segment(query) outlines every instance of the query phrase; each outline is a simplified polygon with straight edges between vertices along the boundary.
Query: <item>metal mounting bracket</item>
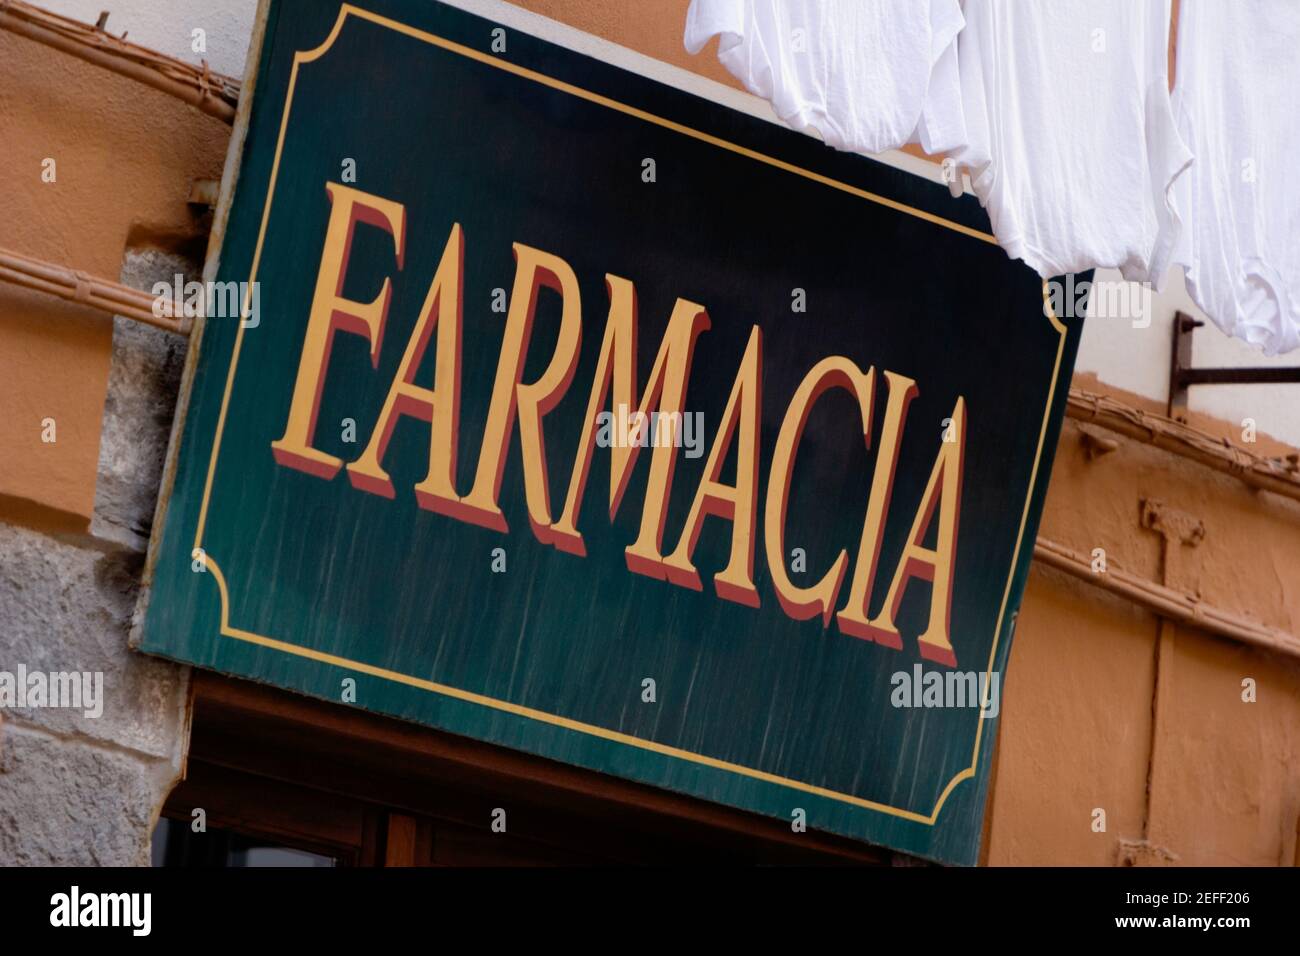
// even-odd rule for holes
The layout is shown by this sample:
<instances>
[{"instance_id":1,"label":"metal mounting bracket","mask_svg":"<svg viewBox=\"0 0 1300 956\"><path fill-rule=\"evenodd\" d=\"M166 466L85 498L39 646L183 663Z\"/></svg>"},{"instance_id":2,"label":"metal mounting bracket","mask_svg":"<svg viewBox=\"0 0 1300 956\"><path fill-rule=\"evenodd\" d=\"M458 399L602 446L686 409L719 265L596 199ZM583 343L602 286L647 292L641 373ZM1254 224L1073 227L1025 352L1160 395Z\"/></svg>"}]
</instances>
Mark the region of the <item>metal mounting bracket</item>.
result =
<instances>
[{"instance_id":1,"label":"metal mounting bracket","mask_svg":"<svg viewBox=\"0 0 1300 956\"><path fill-rule=\"evenodd\" d=\"M1194 330L1206 324L1179 310L1174 317L1169 392L1167 408L1168 417L1187 423L1188 387L1195 385L1232 384L1300 384L1300 367L1276 367L1196 368L1192 366L1192 342Z\"/></svg>"}]
</instances>

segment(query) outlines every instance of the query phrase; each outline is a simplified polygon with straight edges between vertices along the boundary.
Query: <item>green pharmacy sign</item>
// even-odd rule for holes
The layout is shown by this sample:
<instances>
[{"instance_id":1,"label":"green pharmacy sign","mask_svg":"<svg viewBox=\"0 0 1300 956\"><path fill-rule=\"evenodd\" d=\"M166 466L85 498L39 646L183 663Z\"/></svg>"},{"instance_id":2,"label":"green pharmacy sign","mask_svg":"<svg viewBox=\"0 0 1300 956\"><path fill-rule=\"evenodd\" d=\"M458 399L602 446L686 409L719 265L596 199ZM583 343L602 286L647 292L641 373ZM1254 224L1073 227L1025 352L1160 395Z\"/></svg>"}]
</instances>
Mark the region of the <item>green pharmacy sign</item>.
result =
<instances>
[{"instance_id":1,"label":"green pharmacy sign","mask_svg":"<svg viewBox=\"0 0 1300 956\"><path fill-rule=\"evenodd\" d=\"M363 5L273 0L268 12L210 281L244 290L245 318L206 318L196 329L138 645L142 650L339 702L350 679L357 707L947 862L976 862L1003 676L1072 368L1079 328L1052 315L1041 280L995 245L978 204L929 182L440 3L372 0Z\"/></svg>"}]
</instances>

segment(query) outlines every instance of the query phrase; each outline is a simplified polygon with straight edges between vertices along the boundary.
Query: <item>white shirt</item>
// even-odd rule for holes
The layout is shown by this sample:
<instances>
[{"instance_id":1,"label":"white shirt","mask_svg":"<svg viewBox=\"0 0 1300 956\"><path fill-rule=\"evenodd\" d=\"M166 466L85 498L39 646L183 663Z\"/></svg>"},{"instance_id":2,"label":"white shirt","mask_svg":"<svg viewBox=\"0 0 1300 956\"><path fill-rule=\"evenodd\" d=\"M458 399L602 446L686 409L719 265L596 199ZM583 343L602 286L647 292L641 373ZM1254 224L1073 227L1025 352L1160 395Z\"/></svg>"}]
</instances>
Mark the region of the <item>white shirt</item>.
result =
<instances>
[{"instance_id":1,"label":"white shirt","mask_svg":"<svg viewBox=\"0 0 1300 956\"><path fill-rule=\"evenodd\" d=\"M916 140L931 154L951 150L965 141L953 40L964 22L958 0L692 0L687 16L685 43L688 52L698 53L712 36L720 34L719 59L751 92L770 101L779 117L798 130L815 129L826 142L840 149L876 154Z\"/></svg>"},{"instance_id":2,"label":"white shirt","mask_svg":"<svg viewBox=\"0 0 1300 956\"><path fill-rule=\"evenodd\" d=\"M955 158L972 169L972 188L986 207L997 239L1011 257L1023 259L1044 278L1099 267L1117 267L1127 279L1158 281L1170 259L1180 228L1170 200L1171 185L1192 159L1174 124L1167 77L1168 0L965 0L966 25L957 42L964 119L970 142Z\"/></svg>"},{"instance_id":3,"label":"white shirt","mask_svg":"<svg viewBox=\"0 0 1300 956\"><path fill-rule=\"evenodd\" d=\"M1188 288L1193 299L1224 331L1275 354L1300 347L1300 80L1300 4L1294 0L1182 0L1178 41L1175 110L1180 130L1196 155L1196 162L1177 189L1177 207L1186 224L1176 257L1185 269Z\"/></svg>"}]
</instances>

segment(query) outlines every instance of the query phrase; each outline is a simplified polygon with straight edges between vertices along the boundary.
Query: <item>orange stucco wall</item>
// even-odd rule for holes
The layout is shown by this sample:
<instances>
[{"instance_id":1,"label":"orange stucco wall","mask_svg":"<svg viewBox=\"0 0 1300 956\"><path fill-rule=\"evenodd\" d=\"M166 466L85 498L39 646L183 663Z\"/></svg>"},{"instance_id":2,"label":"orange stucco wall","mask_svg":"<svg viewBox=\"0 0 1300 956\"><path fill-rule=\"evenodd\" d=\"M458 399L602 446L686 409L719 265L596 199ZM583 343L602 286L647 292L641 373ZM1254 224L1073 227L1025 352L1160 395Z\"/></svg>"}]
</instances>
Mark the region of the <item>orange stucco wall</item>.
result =
<instances>
[{"instance_id":1,"label":"orange stucco wall","mask_svg":"<svg viewBox=\"0 0 1300 956\"><path fill-rule=\"evenodd\" d=\"M988 860L993 863L1039 864L1069 862L1112 864L1126 859L1125 843L1147 843L1130 851L1137 863L1295 865L1300 807L1300 658L1216 638L1192 627L1164 625L1151 613L1051 569L1036 565L1026 595L1007 676ZM1252 490L1238 480L1134 441L1121 440L1117 451L1090 460L1077 423L1067 422L1058 450L1041 534L1084 554L1103 547L1108 564L1193 594L1212 605L1295 634L1300 621L1300 502ZM1141 526L1142 503L1151 499L1204 525L1202 541L1165 548L1162 536ZM1107 831L1093 832L1092 812L1106 810ZM1256 702L1242 700L1245 679L1255 681Z\"/></svg>"},{"instance_id":2,"label":"orange stucco wall","mask_svg":"<svg viewBox=\"0 0 1300 956\"><path fill-rule=\"evenodd\" d=\"M711 79L741 88L731 75L717 60L715 39L696 57L686 53L682 41L689 0L655 0L633 6L601 0L512 0L514 5L556 20L667 63L690 70Z\"/></svg>"},{"instance_id":3,"label":"orange stucco wall","mask_svg":"<svg viewBox=\"0 0 1300 956\"><path fill-rule=\"evenodd\" d=\"M128 242L182 245L205 232L198 213L186 204L192 179L219 178L230 128L157 91L0 30L0 142L3 146L5 181L0 193L0 247L116 280ZM112 320L102 313L0 283L0 511L0 519L72 530L85 529L93 506L100 431L111 344ZM43 442L43 420L55 419L55 442ZM42 181L45 159L54 159L55 182Z\"/></svg>"}]
</instances>

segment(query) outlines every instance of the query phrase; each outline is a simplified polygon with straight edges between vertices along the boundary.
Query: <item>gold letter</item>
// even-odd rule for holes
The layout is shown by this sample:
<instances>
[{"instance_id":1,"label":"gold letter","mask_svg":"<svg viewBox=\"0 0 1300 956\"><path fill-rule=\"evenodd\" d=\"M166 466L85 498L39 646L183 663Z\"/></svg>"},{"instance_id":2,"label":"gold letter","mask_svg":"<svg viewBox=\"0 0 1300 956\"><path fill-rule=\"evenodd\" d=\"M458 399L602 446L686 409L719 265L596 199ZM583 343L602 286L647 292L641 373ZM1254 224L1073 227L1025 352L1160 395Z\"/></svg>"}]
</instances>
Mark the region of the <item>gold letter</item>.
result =
<instances>
[{"instance_id":1,"label":"gold letter","mask_svg":"<svg viewBox=\"0 0 1300 956\"><path fill-rule=\"evenodd\" d=\"M405 210L402 204L335 183L324 185L332 207L288 418L284 435L271 444L277 463L327 479L334 478L343 460L311 447L335 330L341 330L364 336L369 340L372 365L377 364L391 293L391 280L386 276L378 296L366 305L341 297L356 224L360 221L387 230L393 237L398 270L403 263Z\"/></svg>"},{"instance_id":2,"label":"gold letter","mask_svg":"<svg viewBox=\"0 0 1300 956\"><path fill-rule=\"evenodd\" d=\"M951 420L953 442L943 440L887 596L879 614L867 625L874 640L901 649L902 643L894 622L905 588L914 576L931 582L930 610L926 631L917 638L921 657L955 668L956 660L950 639L951 599L963 469L965 428L965 399L958 396ZM939 522L934 549L925 548L923 544L937 505L939 513Z\"/></svg>"},{"instance_id":3,"label":"gold letter","mask_svg":"<svg viewBox=\"0 0 1300 956\"><path fill-rule=\"evenodd\" d=\"M389 498L396 496L392 483L381 463L396 423L404 414L431 423L429 455L430 466L426 478L414 488L419 506L425 509L448 513L447 503L458 501L454 488L459 416L464 242L460 224L453 224L445 249L368 445L360 458L346 466L353 487ZM421 387L413 383L435 326L439 329L433 389Z\"/></svg>"},{"instance_id":4,"label":"gold letter","mask_svg":"<svg viewBox=\"0 0 1300 956\"><path fill-rule=\"evenodd\" d=\"M457 518L504 532L509 529L497 502L512 430L517 412L524 465L525 489L531 525L539 540L547 541L551 519L542 418L562 399L576 370L581 336L580 294L577 279L569 265L558 257L515 242L516 271L499 362L473 488L454 510ZM543 285L558 291L562 299L562 316L555 351L545 373L534 383L526 385L520 381L531 335L538 290Z\"/></svg>"},{"instance_id":5,"label":"gold letter","mask_svg":"<svg viewBox=\"0 0 1300 956\"><path fill-rule=\"evenodd\" d=\"M806 588L797 587L790 580L785 567L785 523L795 457L811 409L822 393L833 387L841 387L853 394L859 402L864 442L869 449L874 390L874 368L863 374L856 364L843 356L832 356L821 361L808 373L794 394L779 433L770 470L765 513L765 537L767 561L779 602L785 613L794 620L805 620L821 613L824 628L829 621L848 566L847 552L842 550L817 585Z\"/></svg>"},{"instance_id":6,"label":"gold letter","mask_svg":"<svg viewBox=\"0 0 1300 956\"><path fill-rule=\"evenodd\" d=\"M918 392L914 380L886 370L884 374L887 384L887 405L872 478L870 494L848 602L837 615L838 628L844 633L865 639L873 639L867 616L871 594L874 584L900 449L899 444L909 405Z\"/></svg>"},{"instance_id":7,"label":"gold letter","mask_svg":"<svg viewBox=\"0 0 1300 956\"><path fill-rule=\"evenodd\" d=\"M668 579L677 585L702 590L698 572L690 560L706 515L721 517L733 522L730 556L727 567L714 578L716 592L720 598L753 607L759 606L759 597L753 582L753 559L758 481L762 362L761 329L754 326L725 410L720 428L707 461L705 471L677 547L663 564ZM739 425L735 487L720 484L720 473Z\"/></svg>"},{"instance_id":8,"label":"gold letter","mask_svg":"<svg viewBox=\"0 0 1300 956\"><path fill-rule=\"evenodd\" d=\"M635 407L644 422L654 408L671 417L680 413L684 400L696 337L710 326L704 307L678 298L663 337L644 394L638 397L637 386L638 317L635 289L629 280L606 274L606 281L610 299L609 316L563 513L550 530L550 540L558 549L579 555L587 554L582 537L576 526L596 442L596 419L609 393L612 378L614 415L619 416ZM628 566L636 571L636 563L642 555L657 565L675 460L676 446L656 445L653 449L640 535L627 554ZM609 511L611 520L616 515L641 447L620 434L611 444Z\"/></svg>"}]
</instances>

